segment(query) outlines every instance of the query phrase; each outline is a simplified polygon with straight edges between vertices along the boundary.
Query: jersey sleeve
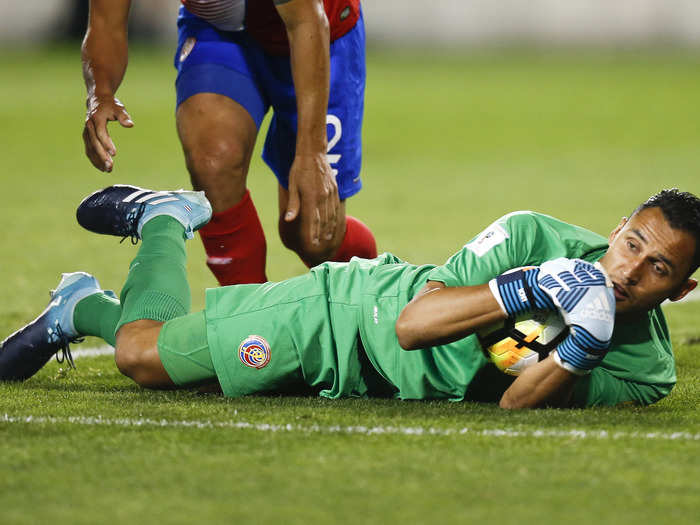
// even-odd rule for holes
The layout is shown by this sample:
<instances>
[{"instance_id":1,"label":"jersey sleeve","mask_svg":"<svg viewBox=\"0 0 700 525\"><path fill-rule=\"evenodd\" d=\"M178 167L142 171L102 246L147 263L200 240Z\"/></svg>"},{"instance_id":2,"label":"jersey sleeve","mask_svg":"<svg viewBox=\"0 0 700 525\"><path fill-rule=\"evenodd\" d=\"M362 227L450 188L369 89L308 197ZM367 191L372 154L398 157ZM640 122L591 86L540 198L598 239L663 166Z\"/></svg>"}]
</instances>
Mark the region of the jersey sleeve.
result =
<instances>
[{"instance_id":1,"label":"jersey sleeve","mask_svg":"<svg viewBox=\"0 0 700 525\"><path fill-rule=\"evenodd\" d=\"M674 384L650 384L622 379L616 376L608 370L598 367L588 376L579 380L574 393L574 406L580 407L601 406L611 406L629 403L643 406L653 404L669 394Z\"/></svg>"},{"instance_id":2,"label":"jersey sleeve","mask_svg":"<svg viewBox=\"0 0 700 525\"><path fill-rule=\"evenodd\" d=\"M605 239L591 232L555 219L549 216L529 211L520 211L511 213L500 218L467 243L461 250L449 258L445 264L432 270L427 279L441 282L448 286L469 286L483 284L504 272L521 266L538 265L545 261L560 257L582 257L593 250L606 246Z\"/></svg>"}]
</instances>

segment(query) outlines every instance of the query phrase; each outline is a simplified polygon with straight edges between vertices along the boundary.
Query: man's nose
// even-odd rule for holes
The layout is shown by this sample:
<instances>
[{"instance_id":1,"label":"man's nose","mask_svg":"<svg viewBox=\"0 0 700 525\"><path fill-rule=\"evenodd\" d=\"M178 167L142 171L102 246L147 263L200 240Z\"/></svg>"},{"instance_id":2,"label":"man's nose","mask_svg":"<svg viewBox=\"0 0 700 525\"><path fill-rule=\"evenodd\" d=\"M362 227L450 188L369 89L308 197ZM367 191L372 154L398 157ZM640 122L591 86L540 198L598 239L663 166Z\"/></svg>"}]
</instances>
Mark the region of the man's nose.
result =
<instances>
[{"instance_id":1,"label":"man's nose","mask_svg":"<svg viewBox=\"0 0 700 525\"><path fill-rule=\"evenodd\" d=\"M625 280L625 283L633 285L638 283L641 276L643 261L635 259L636 260L628 261L623 268L622 274Z\"/></svg>"}]
</instances>

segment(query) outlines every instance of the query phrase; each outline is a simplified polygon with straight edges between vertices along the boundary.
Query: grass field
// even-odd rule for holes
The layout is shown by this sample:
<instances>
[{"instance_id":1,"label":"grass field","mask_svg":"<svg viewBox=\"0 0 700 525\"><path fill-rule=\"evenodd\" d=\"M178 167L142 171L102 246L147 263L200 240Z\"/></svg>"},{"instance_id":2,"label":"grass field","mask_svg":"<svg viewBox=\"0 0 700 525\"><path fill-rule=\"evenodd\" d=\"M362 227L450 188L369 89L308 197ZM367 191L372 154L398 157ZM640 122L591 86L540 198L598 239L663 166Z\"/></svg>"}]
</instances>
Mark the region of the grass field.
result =
<instances>
[{"instance_id":1,"label":"grass field","mask_svg":"<svg viewBox=\"0 0 700 525\"><path fill-rule=\"evenodd\" d=\"M0 523L41 523L478 523L559 523L696 523L700 514L700 322L700 301L667 306L680 379L671 396L654 406L505 413L494 406L458 403L259 397L232 400L186 392L142 392L117 373L110 356L80 358L76 371L65 371L53 361L27 383L0 385ZM663 187L676 186L700 194L700 55L658 51L596 54L516 52L460 56L370 54L364 137L364 189L347 207L374 229L380 248L417 263L441 263L491 220L513 209L535 209L605 234L640 201ZM93 271L105 287L119 289L135 249L127 243L86 233L74 221L75 206L85 194L115 181L160 188L189 185L174 127L171 57L155 50L136 50L120 95L137 125L132 130L111 129L119 151L113 175L94 171L82 154L83 89L77 49L3 53L3 80L0 84L0 157L2 161L3 215L0 293L0 339L42 310L62 271ZM249 182L268 236L268 275L273 281L304 272L304 266L282 248L276 234L275 181L256 155ZM188 243L194 309L203 307L203 287L213 286L199 241ZM98 347L96 339L81 346Z\"/></svg>"}]
</instances>

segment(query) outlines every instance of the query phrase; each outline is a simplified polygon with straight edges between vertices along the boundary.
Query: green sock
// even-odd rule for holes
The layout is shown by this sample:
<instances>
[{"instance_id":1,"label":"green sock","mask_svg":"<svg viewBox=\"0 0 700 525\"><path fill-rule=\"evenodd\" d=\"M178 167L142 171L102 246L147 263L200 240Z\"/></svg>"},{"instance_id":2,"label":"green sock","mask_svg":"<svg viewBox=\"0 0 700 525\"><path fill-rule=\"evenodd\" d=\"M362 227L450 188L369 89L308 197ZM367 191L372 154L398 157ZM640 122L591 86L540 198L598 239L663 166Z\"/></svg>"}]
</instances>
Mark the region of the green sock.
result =
<instances>
[{"instance_id":1,"label":"green sock","mask_svg":"<svg viewBox=\"0 0 700 525\"><path fill-rule=\"evenodd\" d=\"M142 319L164 321L187 314L190 307L190 290L186 274L186 256L184 236L184 227L176 220L169 216L158 216L145 223L141 232L142 241L136 257L131 263L128 276L120 295L122 314L116 327L117 331L123 324Z\"/></svg>"},{"instance_id":2,"label":"green sock","mask_svg":"<svg viewBox=\"0 0 700 525\"><path fill-rule=\"evenodd\" d=\"M73 319L76 330L81 336L96 336L101 338L110 345L115 346L115 329L120 318L121 314L121 306L118 300L103 293L97 293L86 297L79 301L75 307Z\"/></svg>"}]
</instances>

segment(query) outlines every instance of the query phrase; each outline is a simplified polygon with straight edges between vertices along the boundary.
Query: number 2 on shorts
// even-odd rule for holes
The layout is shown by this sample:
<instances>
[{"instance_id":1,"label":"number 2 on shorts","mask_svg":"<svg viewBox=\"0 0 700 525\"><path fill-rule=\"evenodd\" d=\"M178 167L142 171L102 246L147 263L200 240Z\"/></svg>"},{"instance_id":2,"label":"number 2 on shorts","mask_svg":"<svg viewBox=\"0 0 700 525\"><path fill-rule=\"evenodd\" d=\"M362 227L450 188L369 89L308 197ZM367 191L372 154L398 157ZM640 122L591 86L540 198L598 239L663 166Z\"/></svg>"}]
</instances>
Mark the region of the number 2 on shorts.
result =
<instances>
[{"instance_id":1,"label":"number 2 on shorts","mask_svg":"<svg viewBox=\"0 0 700 525\"><path fill-rule=\"evenodd\" d=\"M327 126L332 126L333 130L333 135L328 139L327 156L328 162L331 166L333 175L336 176L338 171L333 165L339 163L342 154L331 154L330 151L339 141L342 135L342 126L341 121L336 115L328 114L326 118Z\"/></svg>"}]
</instances>

